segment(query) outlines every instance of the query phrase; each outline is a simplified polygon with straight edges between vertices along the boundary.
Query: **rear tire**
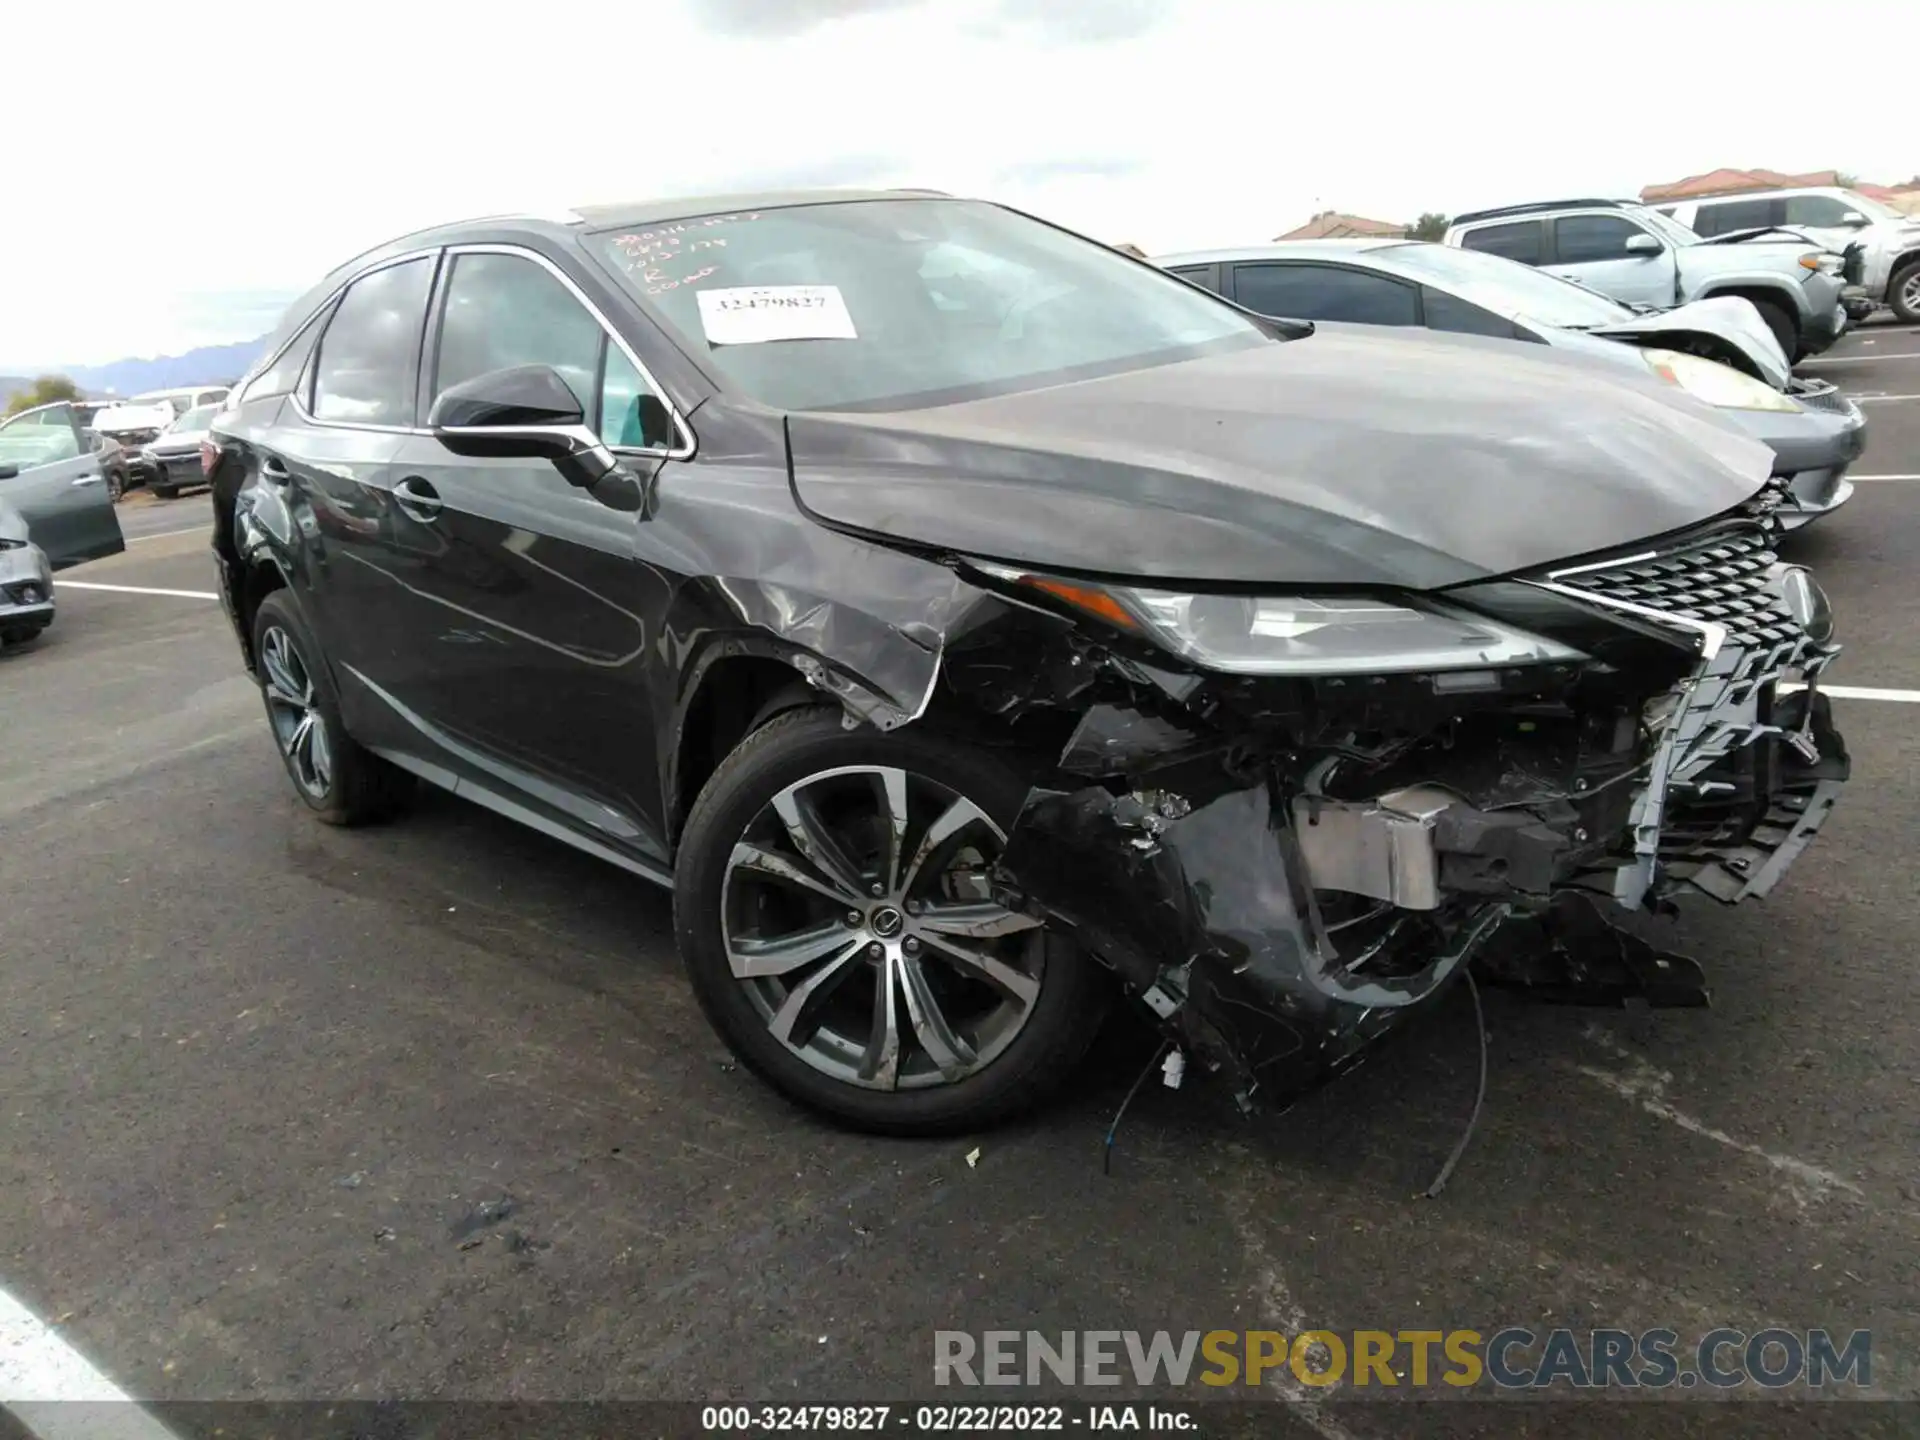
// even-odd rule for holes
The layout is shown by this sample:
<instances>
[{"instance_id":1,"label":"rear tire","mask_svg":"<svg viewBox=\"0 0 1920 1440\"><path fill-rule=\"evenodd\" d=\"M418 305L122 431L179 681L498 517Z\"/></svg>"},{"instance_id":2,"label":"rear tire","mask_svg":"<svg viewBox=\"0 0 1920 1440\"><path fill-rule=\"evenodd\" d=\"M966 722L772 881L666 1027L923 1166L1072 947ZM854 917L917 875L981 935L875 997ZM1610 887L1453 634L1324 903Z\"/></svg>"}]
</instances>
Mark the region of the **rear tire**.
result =
<instances>
[{"instance_id":1,"label":"rear tire","mask_svg":"<svg viewBox=\"0 0 1920 1440\"><path fill-rule=\"evenodd\" d=\"M1900 320L1907 323L1920 323L1920 258L1907 263L1890 278L1887 296L1888 305Z\"/></svg>"},{"instance_id":2,"label":"rear tire","mask_svg":"<svg viewBox=\"0 0 1920 1440\"><path fill-rule=\"evenodd\" d=\"M108 467L106 471L106 479L110 500L116 504L123 498L127 488L127 478L124 471L116 467Z\"/></svg>"},{"instance_id":3,"label":"rear tire","mask_svg":"<svg viewBox=\"0 0 1920 1440\"><path fill-rule=\"evenodd\" d=\"M253 622L253 653L270 729L297 795L322 823L350 826L388 818L399 809L413 789L413 778L353 741L341 721L338 700L320 648L288 594L279 590L262 600Z\"/></svg>"},{"instance_id":4,"label":"rear tire","mask_svg":"<svg viewBox=\"0 0 1920 1440\"><path fill-rule=\"evenodd\" d=\"M149 487L155 497L162 500L173 500L179 496L179 487L175 485L155 483Z\"/></svg>"},{"instance_id":5,"label":"rear tire","mask_svg":"<svg viewBox=\"0 0 1920 1440\"><path fill-rule=\"evenodd\" d=\"M990 1126L1047 1098L1085 1054L1113 992L1105 972L1078 948L986 898L984 878L1025 801L1028 785L993 755L934 734L844 729L838 712L813 707L779 714L727 756L702 790L682 837L675 876L675 922L679 946L700 1004L717 1031L746 1065L787 1097L853 1128L890 1135L938 1135Z\"/></svg>"}]
</instances>

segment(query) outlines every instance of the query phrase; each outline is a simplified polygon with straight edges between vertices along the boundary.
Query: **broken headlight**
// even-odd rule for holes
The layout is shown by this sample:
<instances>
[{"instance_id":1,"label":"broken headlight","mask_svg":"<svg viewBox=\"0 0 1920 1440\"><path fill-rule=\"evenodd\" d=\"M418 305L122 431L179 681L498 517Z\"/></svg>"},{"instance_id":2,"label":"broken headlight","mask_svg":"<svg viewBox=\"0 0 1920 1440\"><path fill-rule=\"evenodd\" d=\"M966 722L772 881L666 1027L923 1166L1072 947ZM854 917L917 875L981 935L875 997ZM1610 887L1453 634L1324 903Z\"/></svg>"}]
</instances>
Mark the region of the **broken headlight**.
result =
<instances>
[{"instance_id":1,"label":"broken headlight","mask_svg":"<svg viewBox=\"0 0 1920 1440\"><path fill-rule=\"evenodd\" d=\"M1582 653L1557 642L1430 599L1193 594L1095 585L1036 575L1000 571L1001 577L1040 591L1118 627L1142 634L1201 668L1229 673L1264 675L1342 675L1468 670L1584 659Z\"/></svg>"}]
</instances>

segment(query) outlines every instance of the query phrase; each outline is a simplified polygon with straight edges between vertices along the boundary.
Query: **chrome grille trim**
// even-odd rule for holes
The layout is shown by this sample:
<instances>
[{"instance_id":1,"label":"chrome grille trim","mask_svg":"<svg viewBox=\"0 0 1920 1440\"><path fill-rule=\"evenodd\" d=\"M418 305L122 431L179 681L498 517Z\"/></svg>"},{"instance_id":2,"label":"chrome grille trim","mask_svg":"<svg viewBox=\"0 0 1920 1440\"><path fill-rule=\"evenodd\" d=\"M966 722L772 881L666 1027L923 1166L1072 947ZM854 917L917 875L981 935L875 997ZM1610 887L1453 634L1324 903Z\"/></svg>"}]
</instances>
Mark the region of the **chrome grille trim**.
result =
<instances>
[{"instance_id":1,"label":"chrome grille trim","mask_svg":"<svg viewBox=\"0 0 1920 1440\"><path fill-rule=\"evenodd\" d=\"M1755 524L1727 526L1668 548L1549 573L1548 581L1577 587L1582 598L1608 600L1673 620L1721 626L1729 642L1757 650L1788 642L1800 631L1773 581L1771 571L1778 561L1766 530Z\"/></svg>"}]
</instances>

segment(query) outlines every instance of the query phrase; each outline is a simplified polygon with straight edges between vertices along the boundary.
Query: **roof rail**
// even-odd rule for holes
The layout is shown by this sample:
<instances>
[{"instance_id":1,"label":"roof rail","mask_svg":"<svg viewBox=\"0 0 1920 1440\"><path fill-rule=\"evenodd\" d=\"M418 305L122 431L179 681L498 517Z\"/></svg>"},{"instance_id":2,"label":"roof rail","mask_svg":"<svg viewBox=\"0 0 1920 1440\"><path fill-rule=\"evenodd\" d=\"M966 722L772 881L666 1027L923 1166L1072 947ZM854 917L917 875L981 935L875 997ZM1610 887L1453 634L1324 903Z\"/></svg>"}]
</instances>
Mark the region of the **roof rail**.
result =
<instances>
[{"instance_id":1,"label":"roof rail","mask_svg":"<svg viewBox=\"0 0 1920 1440\"><path fill-rule=\"evenodd\" d=\"M1539 213L1575 208L1623 208L1630 205L1641 205L1640 201L1597 198L1581 198L1531 203L1486 209L1453 216L1451 224L1460 224L1498 217Z\"/></svg>"}]
</instances>

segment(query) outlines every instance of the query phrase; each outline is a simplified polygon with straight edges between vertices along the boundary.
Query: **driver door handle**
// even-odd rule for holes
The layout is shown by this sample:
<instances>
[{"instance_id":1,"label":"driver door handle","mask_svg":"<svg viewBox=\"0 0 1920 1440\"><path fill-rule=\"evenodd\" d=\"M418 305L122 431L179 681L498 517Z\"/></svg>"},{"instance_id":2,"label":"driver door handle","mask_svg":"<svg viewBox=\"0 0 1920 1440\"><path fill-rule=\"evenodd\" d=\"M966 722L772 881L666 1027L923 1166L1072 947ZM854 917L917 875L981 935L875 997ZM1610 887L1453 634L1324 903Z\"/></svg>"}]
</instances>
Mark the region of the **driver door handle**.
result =
<instances>
[{"instance_id":1,"label":"driver door handle","mask_svg":"<svg viewBox=\"0 0 1920 1440\"><path fill-rule=\"evenodd\" d=\"M97 474L90 474L77 477L70 482L71 487L76 488L94 485L103 483L103 477Z\"/></svg>"},{"instance_id":2,"label":"driver door handle","mask_svg":"<svg viewBox=\"0 0 1920 1440\"><path fill-rule=\"evenodd\" d=\"M411 475L401 480L394 488L394 496L401 509L411 517L421 522L429 522L436 518L443 505L433 486L423 478Z\"/></svg>"}]
</instances>

